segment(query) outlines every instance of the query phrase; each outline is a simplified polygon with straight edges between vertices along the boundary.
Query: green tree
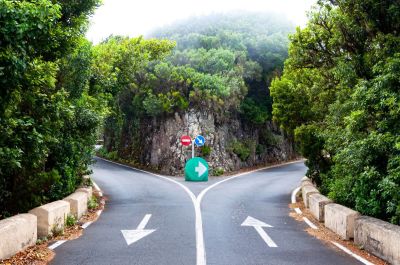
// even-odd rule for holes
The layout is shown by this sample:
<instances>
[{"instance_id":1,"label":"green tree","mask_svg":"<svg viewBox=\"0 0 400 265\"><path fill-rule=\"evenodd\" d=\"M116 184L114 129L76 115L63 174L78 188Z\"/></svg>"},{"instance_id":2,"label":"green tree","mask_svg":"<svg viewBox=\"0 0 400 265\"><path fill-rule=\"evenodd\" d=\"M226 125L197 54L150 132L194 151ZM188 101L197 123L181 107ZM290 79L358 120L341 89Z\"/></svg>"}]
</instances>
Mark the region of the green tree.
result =
<instances>
[{"instance_id":1,"label":"green tree","mask_svg":"<svg viewBox=\"0 0 400 265\"><path fill-rule=\"evenodd\" d=\"M395 1L355 1L341 0L339 1L319 1L310 16L310 20L306 28L297 30L291 37L288 60L286 61L283 76L273 82L271 92L274 98L273 112L274 118L289 133L294 134L301 152L308 160L309 170L307 174L320 186L322 191L338 202L354 208L362 213L400 224L400 202L398 192L400 185L398 160L399 156L398 142L399 136L399 113L398 68L400 47L399 43L400 5Z\"/></svg>"},{"instance_id":2,"label":"green tree","mask_svg":"<svg viewBox=\"0 0 400 265\"><path fill-rule=\"evenodd\" d=\"M109 103L112 112L105 122L105 145L108 152L117 154L118 158L140 164L147 163L143 144L148 138L148 134L154 126L170 115L190 109L203 110L213 114L216 122L221 124L239 116L248 128L263 130L272 116L272 100L269 94L269 85L272 77L281 71L284 59L287 55L288 34L293 28L291 24L269 14L246 13L208 16L172 25L151 35L160 39L127 38L118 36L112 36L102 43L94 47L93 80L91 88L107 91L111 96ZM241 155L244 161L255 151L255 147L245 151L249 154ZM274 145L272 140L265 145Z\"/></svg>"},{"instance_id":3,"label":"green tree","mask_svg":"<svg viewBox=\"0 0 400 265\"><path fill-rule=\"evenodd\" d=\"M234 112L240 112L243 120L248 122L251 126L261 127L272 118L272 101L269 91L269 86L272 79L283 67L283 63L287 56L288 34L292 32L294 27L287 21L283 20L275 15L266 13L245 13L238 13L218 14L195 18L155 31L152 35L161 38L168 38L177 41L177 48L169 59L172 65L183 66L188 66L201 73L223 76L233 86L240 87L244 83L245 89L239 89L228 98L221 99L226 106L233 107ZM230 102L234 95L239 99ZM202 97L203 93L196 91Z\"/></svg>"},{"instance_id":4,"label":"green tree","mask_svg":"<svg viewBox=\"0 0 400 265\"><path fill-rule=\"evenodd\" d=\"M79 76L78 72L73 72L73 63L84 63L80 69L86 72L90 47L81 38L87 24L87 18L98 4L98 0L81 2L39 0L33 1L2 0L0 4L0 133L0 215L5 216L18 212L22 212L52 199L58 199L72 191L79 184L80 176L84 174L90 161L89 156L95 139L96 127L99 123L97 99L87 93L88 75ZM66 70L65 74L60 74L60 69Z\"/></svg>"}]
</instances>

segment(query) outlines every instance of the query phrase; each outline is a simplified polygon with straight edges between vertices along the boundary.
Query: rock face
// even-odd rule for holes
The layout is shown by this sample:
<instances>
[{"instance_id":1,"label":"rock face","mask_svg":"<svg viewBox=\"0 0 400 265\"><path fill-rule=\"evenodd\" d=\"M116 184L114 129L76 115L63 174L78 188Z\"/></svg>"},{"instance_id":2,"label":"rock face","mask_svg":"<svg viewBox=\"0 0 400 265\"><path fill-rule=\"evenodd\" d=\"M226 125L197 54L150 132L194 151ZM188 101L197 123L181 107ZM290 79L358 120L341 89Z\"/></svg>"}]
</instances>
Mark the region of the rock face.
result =
<instances>
[{"instance_id":1,"label":"rock face","mask_svg":"<svg viewBox=\"0 0 400 265\"><path fill-rule=\"evenodd\" d=\"M202 156L208 161L212 175L212 170L217 168L222 169L226 172L237 170L244 167L248 167L292 159L295 155L292 144L287 140L277 127L270 123L263 125L264 130L251 128L238 118L232 119L232 115L225 121L217 120L212 114L191 109L184 113L178 113L165 117L154 118L145 122L142 122L140 131L141 139L137 142L139 146L128 152L138 162L143 165L159 170L161 173L171 175L183 175L184 165L187 160L191 158L192 146L186 147L181 145L180 141L180 137L184 135L188 135L193 138L199 135L203 135L206 140L206 146L210 147L210 154L204 155L201 148L195 146L195 156ZM248 152L247 158L240 158L237 144L242 144ZM123 143L127 147L132 143ZM107 136L105 136L105 142L107 145Z\"/></svg>"}]
</instances>

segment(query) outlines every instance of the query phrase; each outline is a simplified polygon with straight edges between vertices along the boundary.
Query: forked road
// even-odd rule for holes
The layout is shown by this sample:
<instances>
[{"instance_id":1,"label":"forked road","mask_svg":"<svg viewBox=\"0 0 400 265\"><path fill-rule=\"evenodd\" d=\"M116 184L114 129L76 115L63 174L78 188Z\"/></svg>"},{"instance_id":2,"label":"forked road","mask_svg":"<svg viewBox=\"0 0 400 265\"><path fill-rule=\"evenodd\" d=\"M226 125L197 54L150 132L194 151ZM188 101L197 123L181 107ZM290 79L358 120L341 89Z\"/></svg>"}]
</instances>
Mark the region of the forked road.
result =
<instances>
[{"instance_id":1,"label":"forked road","mask_svg":"<svg viewBox=\"0 0 400 265\"><path fill-rule=\"evenodd\" d=\"M360 264L355 259L312 237L305 232L306 225L291 218L289 214L290 193L298 185L307 168L300 162L262 170L233 178L212 178L208 183L187 183L177 178L164 178L98 159L93 168L93 177L108 198L105 210L97 222L88 227L80 238L67 242L55 249L56 255L51 264L101 265L105 264L176 265L206 265L259 265L328 264Z\"/></svg>"}]
</instances>

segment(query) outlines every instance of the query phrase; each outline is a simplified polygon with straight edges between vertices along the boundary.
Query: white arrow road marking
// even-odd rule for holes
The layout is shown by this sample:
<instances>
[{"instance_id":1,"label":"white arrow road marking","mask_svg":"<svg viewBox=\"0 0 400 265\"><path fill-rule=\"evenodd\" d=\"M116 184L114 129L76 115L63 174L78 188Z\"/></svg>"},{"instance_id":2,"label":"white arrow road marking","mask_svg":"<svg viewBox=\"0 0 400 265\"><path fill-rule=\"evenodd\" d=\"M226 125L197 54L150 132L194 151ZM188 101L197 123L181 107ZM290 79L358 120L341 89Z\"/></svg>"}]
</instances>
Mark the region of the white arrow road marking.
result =
<instances>
[{"instance_id":1,"label":"white arrow road marking","mask_svg":"<svg viewBox=\"0 0 400 265\"><path fill-rule=\"evenodd\" d=\"M207 169L200 161L198 164L198 167L195 168L195 171L198 173L198 177L202 176L207 170Z\"/></svg>"},{"instance_id":2,"label":"white arrow road marking","mask_svg":"<svg viewBox=\"0 0 400 265\"><path fill-rule=\"evenodd\" d=\"M122 233L125 239L128 246L136 242L154 232L156 230L121 230Z\"/></svg>"},{"instance_id":3,"label":"white arrow road marking","mask_svg":"<svg viewBox=\"0 0 400 265\"><path fill-rule=\"evenodd\" d=\"M150 219L152 215L150 214L146 214L145 216L138 226L136 230L121 230L121 231L128 246L134 243L156 231L156 229L144 230L146 229L144 229Z\"/></svg>"},{"instance_id":4,"label":"white arrow road marking","mask_svg":"<svg viewBox=\"0 0 400 265\"><path fill-rule=\"evenodd\" d=\"M264 227L274 227L261 221L250 216L249 215L246 219L241 225L242 226Z\"/></svg>"},{"instance_id":5,"label":"white arrow road marking","mask_svg":"<svg viewBox=\"0 0 400 265\"><path fill-rule=\"evenodd\" d=\"M269 247L278 247L275 243L268 235L263 229L262 227L256 226L254 227L257 232L258 232L261 237L266 243Z\"/></svg>"},{"instance_id":6,"label":"white arrow road marking","mask_svg":"<svg viewBox=\"0 0 400 265\"><path fill-rule=\"evenodd\" d=\"M146 214L142 221L140 223L137 228L137 230L143 230L149 221L152 215L150 214Z\"/></svg>"},{"instance_id":7,"label":"white arrow road marking","mask_svg":"<svg viewBox=\"0 0 400 265\"><path fill-rule=\"evenodd\" d=\"M275 243L268 235L264 230L263 227L274 227L261 221L250 216L249 215L241 225L242 226L251 226L255 228L255 229L261 237L269 247L278 247Z\"/></svg>"}]
</instances>

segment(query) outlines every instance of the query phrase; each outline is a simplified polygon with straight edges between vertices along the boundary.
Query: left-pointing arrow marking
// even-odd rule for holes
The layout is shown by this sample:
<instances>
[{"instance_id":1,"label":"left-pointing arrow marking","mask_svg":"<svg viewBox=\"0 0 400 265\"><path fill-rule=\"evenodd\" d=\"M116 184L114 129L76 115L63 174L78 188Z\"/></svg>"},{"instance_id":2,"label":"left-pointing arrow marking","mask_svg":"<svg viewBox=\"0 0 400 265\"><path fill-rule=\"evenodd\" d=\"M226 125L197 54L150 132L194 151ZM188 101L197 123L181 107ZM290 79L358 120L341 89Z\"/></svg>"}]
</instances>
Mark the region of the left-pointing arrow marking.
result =
<instances>
[{"instance_id":1,"label":"left-pointing arrow marking","mask_svg":"<svg viewBox=\"0 0 400 265\"><path fill-rule=\"evenodd\" d=\"M149 235L155 231L157 230L153 229L155 230L146 230L145 227L150 219L152 215L147 213L141 222L138 226L136 230L121 230L121 231L128 246Z\"/></svg>"},{"instance_id":2,"label":"left-pointing arrow marking","mask_svg":"<svg viewBox=\"0 0 400 265\"><path fill-rule=\"evenodd\" d=\"M261 237L269 247L278 247L275 243L264 230L263 227L274 227L261 221L250 216L248 216L245 221L240 225L243 226L251 226L255 228L255 229Z\"/></svg>"}]
</instances>

